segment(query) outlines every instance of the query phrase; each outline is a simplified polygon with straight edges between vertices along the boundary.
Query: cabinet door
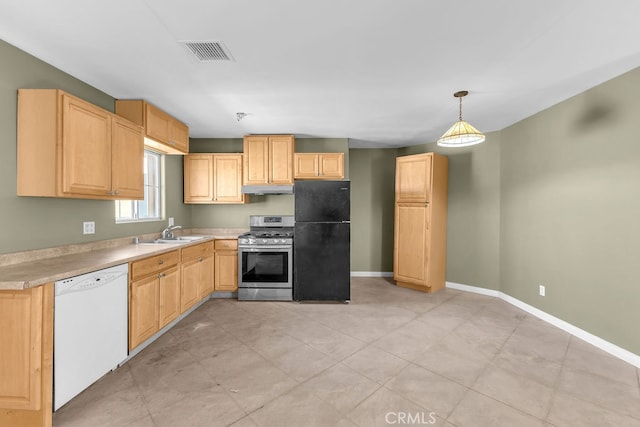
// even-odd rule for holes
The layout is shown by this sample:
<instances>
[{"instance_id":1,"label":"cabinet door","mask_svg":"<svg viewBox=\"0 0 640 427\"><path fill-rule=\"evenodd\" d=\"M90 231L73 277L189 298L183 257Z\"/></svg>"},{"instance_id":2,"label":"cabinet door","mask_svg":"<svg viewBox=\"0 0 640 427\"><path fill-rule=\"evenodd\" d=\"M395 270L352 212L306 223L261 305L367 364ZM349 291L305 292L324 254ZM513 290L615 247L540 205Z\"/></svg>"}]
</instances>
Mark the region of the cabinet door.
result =
<instances>
[{"instance_id":1,"label":"cabinet door","mask_svg":"<svg viewBox=\"0 0 640 427\"><path fill-rule=\"evenodd\" d=\"M319 174L319 158L318 154L312 153L295 153L294 160L294 177L297 179L315 179Z\"/></svg>"},{"instance_id":2,"label":"cabinet door","mask_svg":"<svg viewBox=\"0 0 640 427\"><path fill-rule=\"evenodd\" d=\"M146 278L131 283L130 288L129 315L129 349L131 350L150 337L159 330L158 323L159 308L158 275L153 275Z\"/></svg>"},{"instance_id":3,"label":"cabinet door","mask_svg":"<svg viewBox=\"0 0 640 427\"><path fill-rule=\"evenodd\" d=\"M184 157L184 203L210 203L214 200L213 177L213 155L189 155Z\"/></svg>"},{"instance_id":4,"label":"cabinet door","mask_svg":"<svg viewBox=\"0 0 640 427\"><path fill-rule=\"evenodd\" d=\"M242 155L238 154L234 154L226 155L222 154L213 156L213 176L214 174L213 185L214 201L218 203L243 203L245 198L241 191L242 183Z\"/></svg>"},{"instance_id":5,"label":"cabinet door","mask_svg":"<svg viewBox=\"0 0 640 427\"><path fill-rule=\"evenodd\" d=\"M189 153L189 131L187 126L181 122L177 120L173 119L171 122L170 131L171 131L169 144L175 148L185 153Z\"/></svg>"},{"instance_id":6,"label":"cabinet door","mask_svg":"<svg viewBox=\"0 0 640 427\"><path fill-rule=\"evenodd\" d=\"M237 251L216 251L215 256L215 290L218 291L233 292L237 291L238 279L238 258Z\"/></svg>"},{"instance_id":7,"label":"cabinet door","mask_svg":"<svg viewBox=\"0 0 640 427\"><path fill-rule=\"evenodd\" d=\"M85 102L67 95L62 95L63 115L62 162L62 189L63 193L80 195L109 196L111 191L111 117L109 113Z\"/></svg>"},{"instance_id":8,"label":"cabinet door","mask_svg":"<svg viewBox=\"0 0 640 427\"><path fill-rule=\"evenodd\" d=\"M431 185L431 177L432 157L431 153L406 156L396 158L396 202L419 203L426 203L430 201Z\"/></svg>"},{"instance_id":9,"label":"cabinet door","mask_svg":"<svg viewBox=\"0 0 640 427\"><path fill-rule=\"evenodd\" d=\"M289 134L284 136L273 136L269 137L269 149L270 167L269 174L270 182L274 184L293 184L294 137Z\"/></svg>"},{"instance_id":10,"label":"cabinet door","mask_svg":"<svg viewBox=\"0 0 640 427\"><path fill-rule=\"evenodd\" d=\"M181 312L180 300L181 292L180 273L178 268L174 267L160 273L159 282L159 330L167 324L179 316Z\"/></svg>"},{"instance_id":11,"label":"cabinet door","mask_svg":"<svg viewBox=\"0 0 640 427\"><path fill-rule=\"evenodd\" d=\"M54 285L52 283L26 290L4 290L0 292L0 426L52 426L53 366L53 319Z\"/></svg>"},{"instance_id":12,"label":"cabinet door","mask_svg":"<svg viewBox=\"0 0 640 427\"><path fill-rule=\"evenodd\" d=\"M166 144L170 143L171 132L170 128L172 119L169 115L158 109L152 105L145 103L146 135L156 140Z\"/></svg>"},{"instance_id":13,"label":"cabinet door","mask_svg":"<svg viewBox=\"0 0 640 427\"><path fill-rule=\"evenodd\" d=\"M210 295L214 290L214 254L204 257L200 261L200 278L198 282L198 291L200 300Z\"/></svg>"},{"instance_id":14,"label":"cabinet door","mask_svg":"<svg viewBox=\"0 0 640 427\"><path fill-rule=\"evenodd\" d=\"M40 406L40 399L42 350L41 346L43 287L39 287L28 290L12 291L0 291L0 347L2 363L0 363L0 408L23 409L37 410Z\"/></svg>"},{"instance_id":15,"label":"cabinet door","mask_svg":"<svg viewBox=\"0 0 640 427\"><path fill-rule=\"evenodd\" d=\"M200 262L198 258L185 261L181 264L181 284L180 309L181 313L187 310L199 301L198 285L200 278Z\"/></svg>"},{"instance_id":16,"label":"cabinet door","mask_svg":"<svg viewBox=\"0 0 640 427\"><path fill-rule=\"evenodd\" d=\"M127 121L114 116L112 119L112 189L116 197L121 199L132 200L136 199L140 200L144 199L144 135L143 128Z\"/></svg>"},{"instance_id":17,"label":"cabinet door","mask_svg":"<svg viewBox=\"0 0 640 427\"><path fill-rule=\"evenodd\" d=\"M397 204L395 210L394 280L420 285L427 286L429 256L427 247L429 228L429 209L427 205L421 204Z\"/></svg>"},{"instance_id":18,"label":"cabinet door","mask_svg":"<svg viewBox=\"0 0 640 427\"><path fill-rule=\"evenodd\" d=\"M344 178L344 153L324 153L319 155L319 176L323 179L340 179Z\"/></svg>"},{"instance_id":19,"label":"cabinet door","mask_svg":"<svg viewBox=\"0 0 640 427\"><path fill-rule=\"evenodd\" d=\"M269 140L268 136L245 136L243 144L243 185L267 184L269 181Z\"/></svg>"}]
</instances>

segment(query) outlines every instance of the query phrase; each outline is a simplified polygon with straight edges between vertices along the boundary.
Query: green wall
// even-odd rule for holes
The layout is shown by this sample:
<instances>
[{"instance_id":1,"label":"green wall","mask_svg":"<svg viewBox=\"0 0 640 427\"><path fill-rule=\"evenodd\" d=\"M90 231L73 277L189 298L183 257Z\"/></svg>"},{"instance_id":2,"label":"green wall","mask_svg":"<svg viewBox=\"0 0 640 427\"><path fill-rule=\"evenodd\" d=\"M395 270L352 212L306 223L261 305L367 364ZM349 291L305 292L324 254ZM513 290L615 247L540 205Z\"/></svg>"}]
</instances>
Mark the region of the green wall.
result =
<instances>
[{"instance_id":1,"label":"green wall","mask_svg":"<svg viewBox=\"0 0 640 427\"><path fill-rule=\"evenodd\" d=\"M640 111L640 69L636 69L526 119L502 131L501 154L501 200L500 251L501 291L640 355L639 323L640 279L640 139L637 128ZM539 284L546 285L546 297L538 296Z\"/></svg>"},{"instance_id":2,"label":"green wall","mask_svg":"<svg viewBox=\"0 0 640 427\"><path fill-rule=\"evenodd\" d=\"M114 99L106 94L0 40L0 146L3 154L0 158L0 223L3 227L0 243L0 253L6 253L114 238L161 231L166 221L135 224L114 224L115 209L113 201L101 201L27 197L16 197L16 137L17 88L59 88L110 111L114 109ZM190 225L190 211L182 203L182 157L166 157L166 170L167 214L174 217L177 224ZM96 221L96 235L82 235L82 221Z\"/></svg>"},{"instance_id":3,"label":"green wall","mask_svg":"<svg viewBox=\"0 0 640 427\"><path fill-rule=\"evenodd\" d=\"M394 186L396 149L350 149L350 167L352 184L351 197L351 231L352 239L351 262L351 270L358 272L393 272L394 194Z\"/></svg>"},{"instance_id":4,"label":"green wall","mask_svg":"<svg viewBox=\"0 0 640 427\"><path fill-rule=\"evenodd\" d=\"M397 151L399 156L430 152L434 152L447 156L449 163L447 233L447 281L497 290L500 283L499 267L500 187L500 132L487 134L487 140L482 144L470 147L454 149L440 148L434 143L402 148Z\"/></svg>"}]
</instances>

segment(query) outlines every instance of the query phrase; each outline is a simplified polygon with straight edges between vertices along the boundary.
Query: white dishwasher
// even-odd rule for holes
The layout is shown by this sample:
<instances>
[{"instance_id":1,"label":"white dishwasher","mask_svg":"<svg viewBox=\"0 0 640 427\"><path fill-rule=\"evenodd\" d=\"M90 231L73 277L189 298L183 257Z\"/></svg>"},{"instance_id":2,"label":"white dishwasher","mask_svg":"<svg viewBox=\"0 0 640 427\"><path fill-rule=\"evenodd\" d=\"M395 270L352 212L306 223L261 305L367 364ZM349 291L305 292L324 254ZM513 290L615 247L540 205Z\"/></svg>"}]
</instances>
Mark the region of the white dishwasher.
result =
<instances>
[{"instance_id":1,"label":"white dishwasher","mask_svg":"<svg viewBox=\"0 0 640 427\"><path fill-rule=\"evenodd\" d=\"M54 318L54 412L109 371L114 369L127 358L128 344L128 314L128 264L124 264L55 282Z\"/></svg>"}]
</instances>

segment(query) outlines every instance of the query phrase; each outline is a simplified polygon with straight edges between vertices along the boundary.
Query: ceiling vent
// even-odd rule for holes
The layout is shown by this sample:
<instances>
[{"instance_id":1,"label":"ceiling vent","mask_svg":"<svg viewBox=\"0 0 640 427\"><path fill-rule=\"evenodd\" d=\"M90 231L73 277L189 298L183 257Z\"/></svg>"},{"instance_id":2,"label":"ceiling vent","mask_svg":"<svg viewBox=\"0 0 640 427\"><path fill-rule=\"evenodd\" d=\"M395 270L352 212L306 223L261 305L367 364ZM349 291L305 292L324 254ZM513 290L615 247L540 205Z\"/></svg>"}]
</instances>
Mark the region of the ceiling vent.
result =
<instances>
[{"instance_id":1,"label":"ceiling vent","mask_svg":"<svg viewBox=\"0 0 640 427\"><path fill-rule=\"evenodd\" d=\"M204 41L188 41L186 42L182 42L189 50L192 53L196 56L198 60L202 62L219 61L234 61L232 56L226 47L222 42Z\"/></svg>"}]
</instances>

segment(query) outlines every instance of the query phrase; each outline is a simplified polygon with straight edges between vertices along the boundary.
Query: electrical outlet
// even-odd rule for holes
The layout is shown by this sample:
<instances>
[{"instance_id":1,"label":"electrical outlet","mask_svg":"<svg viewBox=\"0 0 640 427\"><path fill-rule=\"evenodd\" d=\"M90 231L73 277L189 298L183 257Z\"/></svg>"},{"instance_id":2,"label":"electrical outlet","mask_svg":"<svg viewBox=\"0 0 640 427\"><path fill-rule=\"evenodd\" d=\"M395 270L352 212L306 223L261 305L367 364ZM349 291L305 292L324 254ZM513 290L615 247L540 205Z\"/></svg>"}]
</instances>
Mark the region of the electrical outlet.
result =
<instances>
[{"instance_id":1,"label":"electrical outlet","mask_svg":"<svg viewBox=\"0 0 640 427\"><path fill-rule=\"evenodd\" d=\"M87 221L83 222L83 234L87 235L88 234L95 234L95 222L93 221Z\"/></svg>"},{"instance_id":2,"label":"electrical outlet","mask_svg":"<svg viewBox=\"0 0 640 427\"><path fill-rule=\"evenodd\" d=\"M544 285L539 285L539 295L544 297L546 294L546 289Z\"/></svg>"},{"instance_id":3,"label":"electrical outlet","mask_svg":"<svg viewBox=\"0 0 640 427\"><path fill-rule=\"evenodd\" d=\"M174 224L174 219L173 217L169 217L168 220L168 226L173 226Z\"/></svg>"}]
</instances>

